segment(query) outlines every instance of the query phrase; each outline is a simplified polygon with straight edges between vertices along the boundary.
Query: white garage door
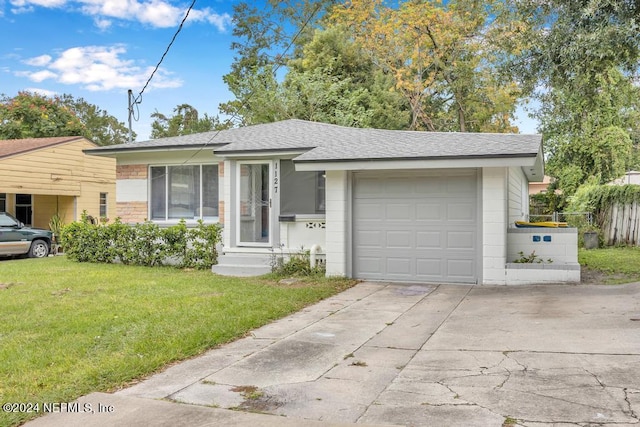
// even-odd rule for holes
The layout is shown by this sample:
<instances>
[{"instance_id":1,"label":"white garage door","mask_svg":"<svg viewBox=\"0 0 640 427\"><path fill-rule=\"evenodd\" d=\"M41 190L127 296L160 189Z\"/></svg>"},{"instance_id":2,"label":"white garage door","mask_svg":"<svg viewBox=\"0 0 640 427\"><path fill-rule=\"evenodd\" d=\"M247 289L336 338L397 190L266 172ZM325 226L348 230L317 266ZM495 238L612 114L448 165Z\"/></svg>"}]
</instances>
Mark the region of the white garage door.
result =
<instances>
[{"instance_id":1,"label":"white garage door","mask_svg":"<svg viewBox=\"0 0 640 427\"><path fill-rule=\"evenodd\" d=\"M434 170L427 172L399 173L377 172L358 172L354 174L353 229L353 263L354 277L361 279L458 283L475 283L477 279L478 259L477 171L467 169L455 171Z\"/></svg>"}]
</instances>

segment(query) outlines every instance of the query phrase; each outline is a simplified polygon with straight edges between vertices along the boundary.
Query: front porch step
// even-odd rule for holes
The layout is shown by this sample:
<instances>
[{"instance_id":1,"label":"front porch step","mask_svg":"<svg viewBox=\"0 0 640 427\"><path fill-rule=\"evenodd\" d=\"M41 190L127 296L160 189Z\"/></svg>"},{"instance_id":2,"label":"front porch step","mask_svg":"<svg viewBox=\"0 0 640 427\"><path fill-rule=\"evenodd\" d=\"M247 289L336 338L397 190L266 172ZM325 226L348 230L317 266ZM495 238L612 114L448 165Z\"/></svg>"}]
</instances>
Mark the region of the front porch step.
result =
<instances>
[{"instance_id":1,"label":"front porch step","mask_svg":"<svg viewBox=\"0 0 640 427\"><path fill-rule=\"evenodd\" d=\"M243 253L227 253L219 255L218 264L212 266L212 272L220 275L227 276L247 277L264 275L271 272L271 254Z\"/></svg>"}]
</instances>

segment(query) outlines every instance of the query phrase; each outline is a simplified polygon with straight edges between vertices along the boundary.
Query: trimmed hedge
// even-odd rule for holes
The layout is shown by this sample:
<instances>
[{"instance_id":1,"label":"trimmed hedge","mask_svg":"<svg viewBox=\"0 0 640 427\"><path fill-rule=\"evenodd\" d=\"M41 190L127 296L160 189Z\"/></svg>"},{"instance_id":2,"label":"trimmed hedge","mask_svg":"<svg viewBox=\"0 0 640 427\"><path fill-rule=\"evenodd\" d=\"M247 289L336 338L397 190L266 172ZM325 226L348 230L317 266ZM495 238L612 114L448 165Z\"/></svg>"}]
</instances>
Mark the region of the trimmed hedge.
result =
<instances>
[{"instance_id":1,"label":"trimmed hedge","mask_svg":"<svg viewBox=\"0 0 640 427\"><path fill-rule=\"evenodd\" d=\"M154 266L169 265L185 268L207 269L218 262L216 246L221 240L221 228L219 224L205 224L199 219L197 227L188 229L184 220L174 226L162 228L150 221L133 225L123 224L118 217L112 224L93 225L88 216L84 213L81 221L74 222L64 227L61 234L61 244L67 257L72 260L79 262L110 263L119 262L126 265Z\"/></svg>"}]
</instances>

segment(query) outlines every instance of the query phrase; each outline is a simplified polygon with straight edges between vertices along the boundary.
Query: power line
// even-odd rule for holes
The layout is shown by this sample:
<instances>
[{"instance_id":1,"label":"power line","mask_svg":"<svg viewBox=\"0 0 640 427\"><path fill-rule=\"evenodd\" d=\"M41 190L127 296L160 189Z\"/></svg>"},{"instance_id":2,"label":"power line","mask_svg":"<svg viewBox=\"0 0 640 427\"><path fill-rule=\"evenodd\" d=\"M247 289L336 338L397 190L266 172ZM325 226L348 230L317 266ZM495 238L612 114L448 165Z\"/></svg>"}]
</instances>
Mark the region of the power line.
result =
<instances>
[{"instance_id":1,"label":"power line","mask_svg":"<svg viewBox=\"0 0 640 427\"><path fill-rule=\"evenodd\" d=\"M322 2L317 2L316 7L303 23L299 30L291 39L285 48L281 56L284 57L289 50L311 21L316 14L320 9ZM184 165L191 160L206 148L219 134L222 130L217 130L206 143L197 150L193 155L183 162ZM275 63L271 73L275 74L281 66L283 62ZM225 121L225 125L231 124L232 120L237 117L237 113L233 113L232 116ZM245 103L249 101L255 92L251 92L247 98L246 97Z\"/></svg>"},{"instance_id":2,"label":"power line","mask_svg":"<svg viewBox=\"0 0 640 427\"><path fill-rule=\"evenodd\" d=\"M130 122L129 131L129 142L131 142L131 136L132 132L131 123L131 119L133 115L133 107L141 103L142 96L144 92L150 83L172 46L176 39L178 35L181 31L191 11L195 5L196 1L197 0L193 0L186 12L179 26L161 57L142 89L138 95L135 99L131 100L131 90L130 92L128 105L129 124ZM135 118L136 122L139 118Z\"/></svg>"},{"instance_id":3,"label":"power line","mask_svg":"<svg viewBox=\"0 0 640 427\"><path fill-rule=\"evenodd\" d=\"M196 0L193 0L181 22L178 28L156 66L136 99L135 102L139 102L140 99L145 90L158 70L161 64L168 53L173 44L181 30L190 13L196 2Z\"/></svg>"}]
</instances>

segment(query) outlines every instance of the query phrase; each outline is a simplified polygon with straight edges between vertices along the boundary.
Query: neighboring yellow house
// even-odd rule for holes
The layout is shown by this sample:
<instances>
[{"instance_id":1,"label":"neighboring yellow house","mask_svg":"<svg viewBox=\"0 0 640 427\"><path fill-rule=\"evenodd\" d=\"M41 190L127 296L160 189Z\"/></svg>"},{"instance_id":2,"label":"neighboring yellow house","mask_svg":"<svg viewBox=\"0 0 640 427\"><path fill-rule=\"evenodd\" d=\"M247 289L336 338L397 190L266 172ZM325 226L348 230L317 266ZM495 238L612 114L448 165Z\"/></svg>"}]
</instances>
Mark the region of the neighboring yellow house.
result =
<instances>
[{"instance_id":1,"label":"neighboring yellow house","mask_svg":"<svg viewBox=\"0 0 640 427\"><path fill-rule=\"evenodd\" d=\"M0 140L0 211L5 211L13 215L25 224L40 228L48 228L50 220L57 212L65 224L80 219L83 210L95 218L106 217L114 220L116 203L115 195L116 167L115 159L92 156L84 154L83 150L97 147L94 143L83 137L75 136L62 137L38 138L10 140Z\"/></svg>"}]
</instances>

